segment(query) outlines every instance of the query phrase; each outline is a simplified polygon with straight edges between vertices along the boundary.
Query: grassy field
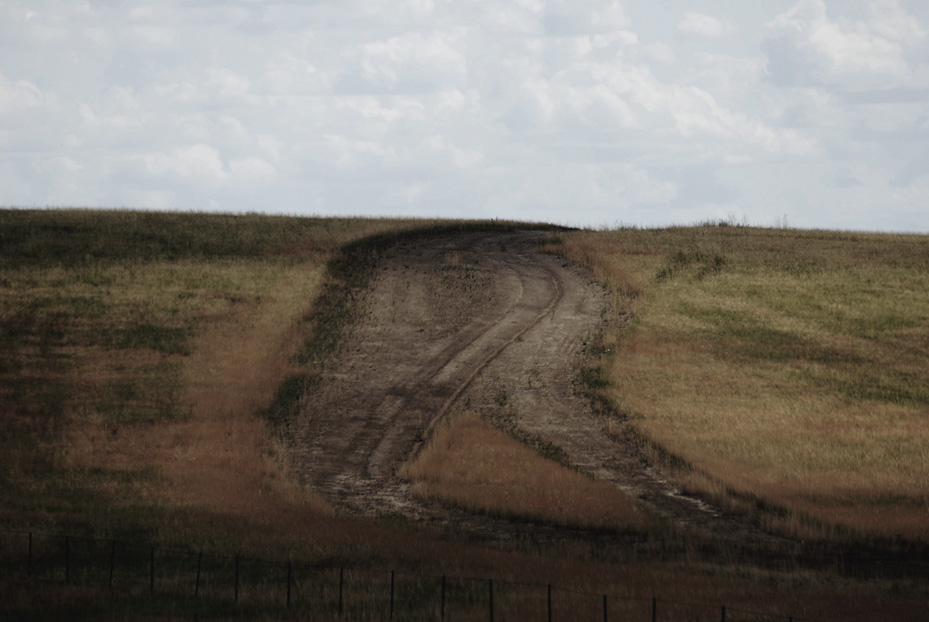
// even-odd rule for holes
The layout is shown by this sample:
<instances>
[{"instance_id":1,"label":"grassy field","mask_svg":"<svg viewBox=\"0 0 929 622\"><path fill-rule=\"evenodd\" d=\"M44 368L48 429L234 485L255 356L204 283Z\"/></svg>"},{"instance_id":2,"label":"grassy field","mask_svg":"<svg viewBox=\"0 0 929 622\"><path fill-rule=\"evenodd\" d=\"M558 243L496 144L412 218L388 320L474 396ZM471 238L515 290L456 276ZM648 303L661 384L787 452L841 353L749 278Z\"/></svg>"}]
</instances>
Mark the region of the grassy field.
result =
<instances>
[{"instance_id":1,"label":"grassy field","mask_svg":"<svg viewBox=\"0 0 929 622\"><path fill-rule=\"evenodd\" d=\"M682 466L690 488L804 536L827 536L848 533L929 541L929 258L929 236L742 228L721 226L579 233L563 237L562 253L586 267L615 292L612 328L606 336L602 369L611 386L605 391L618 413L658 448L655 459Z\"/></svg>"},{"instance_id":2,"label":"grassy field","mask_svg":"<svg viewBox=\"0 0 929 622\"><path fill-rule=\"evenodd\" d=\"M327 283L326 264L343 245L373 234L430 223L418 221L352 220L72 210L74 211L0 211L0 401L4 415L0 423L0 520L7 524L28 524L35 530L145 534L156 539L214 539L224 529L204 528L204 513L221 521L273 524L292 512L328 513L320 499L289 482L263 419L255 415L271 403L282 380L313 365L296 362L318 328L312 305Z\"/></svg>"},{"instance_id":3,"label":"grassy field","mask_svg":"<svg viewBox=\"0 0 929 622\"><path fill-rule=\"evenodd\" d=\"M647 524L646 518L628 496L610 484L597 481L543 457L535 450L514 440L509 434L493 427L475 413L461 412L438 429L429 443L405 473L413 482L414 493L475 511L520 517L563 525L628 530L642 530Z\"/></svg>"},{"instance_id":4,"label":"grassy field","mask_svg":"<svg viewBox=\"0 0 929 622\"><path fill-rule=\"evenodd\" d=\"M360 284L377 246L367 238L450 224L416 220L331 219L79 210L0 212L0 529L92 536L170 547L310 562L320 567L342 564L556 585L650 602L651 596L826 619L873 619L890 610L900 619L918 619L926 600L910 583L850 580L827 572L783 572L639 559L632 552L579 544L540 549L529 540L499 550L389 521L359 521L336 515L321 498L293 482L270 423L325 358L338 348L338 327L351 317L351 288ZM926 315L927 238L704 227L655 231L581 232L561 235L560 251L586 266L614 291L614 315L602 363L610 398L658 448L655 460L675 455L687 462L691 486L742 504L758 498L784 505L807 527L812 518L874 532L923 537L918 518L925 515L925 434L918 424L925 407ZM533 485L547 492L563 510L542 519L573 524L581 514L638 529L647 518L618 502L589 503L602 493L595 483L539 457L474 417L463 416L441 431L423 460L444 458L420 473L437 497L452 480L440 471L456 459L476 490L490 482L511 491L495 500L478 494L483 511L539 517L538 504L521 507ZM33 585L0 582L0 607L55 615L80 610L90 619L211 617L203 610L177 610L141 596L112 604L112 597L59 590L36 600ZM282 611L225 608L211 615L276 618ZM884 516L897 521L893 530L884 529Z\"/></svg>"}]
</instances>

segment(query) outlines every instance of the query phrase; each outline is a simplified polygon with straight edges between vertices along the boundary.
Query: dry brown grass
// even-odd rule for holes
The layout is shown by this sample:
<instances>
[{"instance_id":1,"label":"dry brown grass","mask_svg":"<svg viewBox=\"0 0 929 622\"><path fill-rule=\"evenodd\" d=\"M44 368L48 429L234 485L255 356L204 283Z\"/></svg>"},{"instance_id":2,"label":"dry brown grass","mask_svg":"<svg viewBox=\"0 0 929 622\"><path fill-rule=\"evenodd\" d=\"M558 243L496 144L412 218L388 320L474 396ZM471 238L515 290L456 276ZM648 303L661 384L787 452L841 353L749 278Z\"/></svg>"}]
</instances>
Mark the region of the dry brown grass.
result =
<instances>
[{"instance_id":1,"label":"dry brown grass","mask_svg":"<svg viewBox=\"0 0 929 622\"><path fill-rule=\"evenodd\" d=\"M295 483L261 413L273 400L282 380L299 371L295 356L314 330L330 330L316 321L312 306L325 281L325 265L341 245L373 235L449 224L420 220L323 219L65 210L45 212L0 212L0 236L9 243L0 250L0 405L4 406L3 429L24 433L4 435L0 479L0 522L8 526L118 535L128 531L164 543L208 546L214 550L302 551L369 556L372 549L411 552L410 535L391 528L386 538L379 528L336 517L316 493Z\"/></svg>"},{"instance_id":2,"label":"dry brown grass","mask_svg":"<svg viewBox=\"0 0 929 622\"><path fill-rule=\"evenodd\" d=\"M761 230L726 227L697 227L688 229L624 230L565 236L563 251L619 293L613 328L605 339L613 354L603 362L612 386L606 390L622 415L628 417L645 436L693 467L688 484L693 490L725 496L727 490L753 495L795 513L868 533L929 539L929 429L924 424L929 403L925 380L929 375L929 241L926 237Z\"/></svg>"},{"instance_id":3,"label":"dry brown grass","mask_svg":"<svg viewBox=\"0 0 929 622\"><path fill-rule=\"evenodd\" d=\"M3 444L0 522L41 530L62 529L100 533L143 532L160 541L210 542L219 547L237 546L256 531L281 532L281 524L311 524L332 514L323 501L291 479L260 412L270 404L281 381L296 370L295 355L316 325L306 321L324 280L325 264L342 244L373 234L435 224L426 221L309 219L77 211L0 213L10 243L0 255L0 398Z\"/></svg>"},{"instance_id":4,"label":"dry brown grass","mask_svg":"<svg viewBox=\"0 0 929 622\"><path fill-rule=\"evenodd\" d=\"M412 481L415 494L474 511L540 520L556 524L626 530L644 527L644 517L627 496L610 484L596 481L578 472L546 459L533 450L492 426L473 413L460 413L438 427L428 444L413 463L407 467L406 474Z\"/></svg>"},{"instance_id":5,"label":"dry brown grass","mask_svg":"<svg viewBox=\"0 0 929 622\"><path fill-rule=\"evenodd\" d=\"M193 342L192 353L182 361L178 401L192 416L155 425L119 425L90 419L73 424L67 467L79 470L111 469L133 471L156 468L160 477L149 485L146 492L169 507L233 518L258 525L276 523L283 511L298 511L329 514L326 504L308 489L299 486L289 479L277 457L266 422L257 414L270 403L281 380L294 370L292 356L301 339L298 320L321 283L322 265L317 262L284 267L237 266L238 277L249 276L249 301L225 304L219 312L198 311L209 316Z\"/></svg>"}]
</instances>

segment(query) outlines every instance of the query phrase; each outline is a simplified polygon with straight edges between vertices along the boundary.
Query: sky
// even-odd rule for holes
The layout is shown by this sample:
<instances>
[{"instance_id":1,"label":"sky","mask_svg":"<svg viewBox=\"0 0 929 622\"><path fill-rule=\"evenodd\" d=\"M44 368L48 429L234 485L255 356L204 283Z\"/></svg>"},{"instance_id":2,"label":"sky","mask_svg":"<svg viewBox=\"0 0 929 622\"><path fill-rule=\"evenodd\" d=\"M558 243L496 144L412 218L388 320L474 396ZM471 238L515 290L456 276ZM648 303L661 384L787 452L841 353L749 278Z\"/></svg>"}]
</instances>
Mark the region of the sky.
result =
<instances>
[{"instance_id":1,"label":"sky","mask_svg":"<svg viewBox=\"0 0 929 622\"><path fill-rule=\"evenodd\" d=\"M95 207L340 216L401 216L520 219L586 227L686 225L721 220L748 225L929 233L929 2L918 0L315 0L306 1L210 0L139 2L58 0L1 0L0 5L0 207Z\"/></svg>"}]
</instances>

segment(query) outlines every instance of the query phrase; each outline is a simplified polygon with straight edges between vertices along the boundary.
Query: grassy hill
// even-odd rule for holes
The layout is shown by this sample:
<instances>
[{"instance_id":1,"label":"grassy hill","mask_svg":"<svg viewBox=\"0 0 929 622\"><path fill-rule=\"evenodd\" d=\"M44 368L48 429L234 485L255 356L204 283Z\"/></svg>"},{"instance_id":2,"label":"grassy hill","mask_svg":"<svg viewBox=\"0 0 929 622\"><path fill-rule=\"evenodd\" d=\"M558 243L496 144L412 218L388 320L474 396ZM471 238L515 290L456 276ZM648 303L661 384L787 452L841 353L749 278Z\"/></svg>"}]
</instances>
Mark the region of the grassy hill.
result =
<instances>
[{"instance_id":1,"label":"grassy hill","mask_svg":"<svg viewBox=\"0 0 929 622\"><path fill-rule=\"evenodd\" d=\"M891 602L902 620L925 604L908 582L858 582L826 572L783 573L637 558L631 551L602 551L595 543L540 550L529 541L500 549L441 538L426 530L386 521L359 521L336 515L317 495L293 482L265 414L338 346L337 331L352 311L343 298L371 262L370 237L452 224L439 221L310 218L80 210L0 210L0 529L84 535L271 558L423 569L441 573L547 582L647 599L657 593L686 602L727 602L753 610L789 605L815 619L836 611L865 619ZM631 419L657 464L677 471L690 490L775 529L809 538L871 543L890 535L912 543L929 539L929 390L929 237L703 226L684 228L559 233L549 248L584 266L613 293L609 328L602 338L602 357L584 376L609 417ZM35 604L30 583L0 584L1 595L23 611ZM77 597L61 592L49 600L67 611ZM80 601L92 617L100 611Z\"/></svg>"},{"instance_id":2,"label":"grassy hill","mask_svg":"<svg viewBox=\"0 0 929 622\"><path fill-rule=\"evenodd\" d=\"M929 540L929 260L929 236L703 226L660 230L631 229L566 236L561 251L590 270L616 292L614 325L605 339L600 371L610 385L605 391L620 416L628 417L656 450L655 460L679 466L691 490L801 538L869 536Z\"/></svg>"}]
</instances>

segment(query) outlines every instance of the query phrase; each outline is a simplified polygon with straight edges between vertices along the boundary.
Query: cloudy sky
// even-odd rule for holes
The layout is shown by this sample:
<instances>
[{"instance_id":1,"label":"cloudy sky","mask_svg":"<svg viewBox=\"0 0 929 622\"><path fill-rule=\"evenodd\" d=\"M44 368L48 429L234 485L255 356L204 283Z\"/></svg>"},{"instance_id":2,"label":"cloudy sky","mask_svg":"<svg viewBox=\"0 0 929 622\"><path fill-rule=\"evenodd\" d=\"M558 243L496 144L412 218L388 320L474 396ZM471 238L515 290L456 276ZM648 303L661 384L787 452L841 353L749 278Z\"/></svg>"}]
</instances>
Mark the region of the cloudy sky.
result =
<instances>
[{"instance_id":1,"label":"cloudy sky","mask_svg":"<svg viewBox=\"0 0 929 622\"><path fill-rule=\"evenodd\" d=\"M754 225L929 232L929 3L924 0L350 0L273 1L165 0L142 2L54 0L1 0L0 5L0 206L85 206L332 215L395 215L530 219L585 226L692 224L707 219L729 219Z\"/></svg>"}]
</instances>

